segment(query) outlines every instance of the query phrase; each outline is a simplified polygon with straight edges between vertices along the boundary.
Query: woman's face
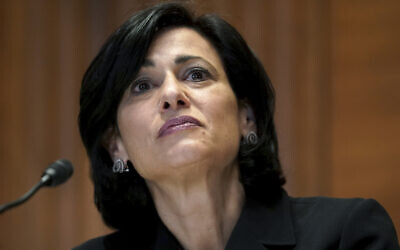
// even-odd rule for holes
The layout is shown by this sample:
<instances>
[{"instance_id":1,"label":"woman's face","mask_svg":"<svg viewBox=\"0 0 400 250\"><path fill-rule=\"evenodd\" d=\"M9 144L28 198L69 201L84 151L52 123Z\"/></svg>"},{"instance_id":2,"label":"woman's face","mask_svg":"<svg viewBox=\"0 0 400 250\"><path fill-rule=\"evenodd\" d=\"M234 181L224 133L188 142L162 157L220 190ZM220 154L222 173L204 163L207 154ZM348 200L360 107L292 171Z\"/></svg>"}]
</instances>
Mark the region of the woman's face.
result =
<instances>
[{"instance_id":1,"label":"woman's face","mask_svg":"<svg viewBox=\"0 0 400 250\"><path fill-rule=\"evenodd\" d=\"M195 31L189 28L175 28L163 32L152 42L144 64L132 84L125 92L118 109L117 119L119 131L111 151L113 157L131 161L141 176L148 180L154 180L171 176L188 171L193 174L213 170L223 170L231 166L235 166L238 152L240 137L248 132L247 110L239 108L238 103L229 83L221 61L216 51L211 44Z\"/></svg>"}]
</instances>

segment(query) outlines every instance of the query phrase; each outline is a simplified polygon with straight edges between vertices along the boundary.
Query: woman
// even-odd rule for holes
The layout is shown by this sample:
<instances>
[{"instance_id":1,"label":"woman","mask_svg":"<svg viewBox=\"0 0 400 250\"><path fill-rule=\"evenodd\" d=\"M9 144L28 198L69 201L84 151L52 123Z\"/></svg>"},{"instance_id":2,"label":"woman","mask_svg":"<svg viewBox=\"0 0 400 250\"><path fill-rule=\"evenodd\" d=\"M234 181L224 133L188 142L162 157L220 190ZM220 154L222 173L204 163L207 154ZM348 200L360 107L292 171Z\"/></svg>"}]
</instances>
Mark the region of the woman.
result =
<instances>
[{"instance_id":1,"label":"woman","mask_svg":"<svg viewBox=\"0 0 400 250\"><path fill-rule=\"evenodd\" d=\"M135 14L109 38L86 72L82 83L79 122L81 135L91 161L96 204L106 224L119 231L110 235L89 241L75 249L261 249L281 247L300 249L351 249L370 246L379 249L396 249L398 245L394 228L384 209L376 201L358 199L346 200L319 198L289 198L281 186L285 183L278 157L276 133L273 120L274 104L274 92L263 67L234 28L217 16L209 15L195 17L179 4L166 3L158 5Z\"/></svg>"}]
</instances>

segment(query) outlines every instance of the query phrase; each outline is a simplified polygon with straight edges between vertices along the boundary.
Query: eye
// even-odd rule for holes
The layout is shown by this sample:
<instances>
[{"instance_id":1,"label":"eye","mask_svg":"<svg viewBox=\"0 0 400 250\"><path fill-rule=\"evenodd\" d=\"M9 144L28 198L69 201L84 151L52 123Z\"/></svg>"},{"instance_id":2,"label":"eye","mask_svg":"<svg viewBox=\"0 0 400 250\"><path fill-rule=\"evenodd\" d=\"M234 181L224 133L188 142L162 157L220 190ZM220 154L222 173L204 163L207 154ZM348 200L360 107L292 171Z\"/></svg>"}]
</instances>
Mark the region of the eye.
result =
<instances>
[{"instance_id":1,"label":"eye","mask_svg":"<svg viewBox=\"0 0 400 250\"><path fill-rule=\"evenodd\" d=\"M210 74L206 69L200 68L192 68L188 73L185 80L196 82L199 82L204 81L210 78Z\"/></svg>"},{"instance_id":2,"label":"eye","mask_svg":"<svg viewBox=\"0 0 400 250\"><path fill-rule=\"evenodd\" d=\"M134 81L131 88L132 93L136 94L140 94L146 92L150 90L154 87L152 83L151 83L149 79L145 78L143 79L139 79Z\"/></svg>"}]
</instances>

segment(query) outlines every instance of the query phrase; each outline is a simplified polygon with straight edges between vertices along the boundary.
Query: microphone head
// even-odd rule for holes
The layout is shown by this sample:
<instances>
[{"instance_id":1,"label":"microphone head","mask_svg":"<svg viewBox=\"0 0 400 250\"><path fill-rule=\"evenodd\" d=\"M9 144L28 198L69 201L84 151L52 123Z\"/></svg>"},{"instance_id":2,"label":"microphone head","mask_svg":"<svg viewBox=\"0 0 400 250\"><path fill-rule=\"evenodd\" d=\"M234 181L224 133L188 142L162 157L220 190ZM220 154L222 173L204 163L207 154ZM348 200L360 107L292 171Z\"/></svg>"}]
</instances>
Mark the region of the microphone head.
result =
<instances>
[{"instance_id":1,"label":"microphone head","mask_svg":"<svg viewBox=\"0 0 400 250\"><path fill-rule=\"evenodd\" d=\"M70 161L69 161L65 159L60 159L49 165L49 166L45 171L43 175L42 176L42 181L46 176L45 181L45 185L50 186L56 186L65 182L73 173L73 166Z\"/></svg>"}]
</instances>

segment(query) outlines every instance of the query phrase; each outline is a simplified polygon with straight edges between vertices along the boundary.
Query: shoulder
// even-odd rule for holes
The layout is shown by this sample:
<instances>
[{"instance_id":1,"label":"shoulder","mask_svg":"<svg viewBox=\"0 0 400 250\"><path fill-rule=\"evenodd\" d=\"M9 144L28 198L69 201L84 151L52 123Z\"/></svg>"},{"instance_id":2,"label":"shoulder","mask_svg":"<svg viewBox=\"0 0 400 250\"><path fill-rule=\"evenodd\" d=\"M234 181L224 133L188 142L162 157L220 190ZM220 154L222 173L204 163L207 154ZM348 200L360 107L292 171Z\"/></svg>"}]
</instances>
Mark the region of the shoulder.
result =
<instances>
[{"instance_id":1,"label":"shoulder","mask_svg":"<svg viewBox=\"0 0 400 250\"><path fill-rule=\"evenodd\" d=\"M324 217L329 214L330 216L329 218L335 217L335 220L340 219L345 219L345 218L351 210L355 209L360 206L362 207L367 206L380 207L379 203L372 199L353 198L351 199L338 198L318 197L313 197L297 198L289 197L290 203L294 217L298 219L307 218L309 219L321 216Z\"/></svg>"},{"instance_id":2,"label":"shoulder","mask_svg":"<svg viewBox=\"0 0 400 250\"><path fill-rule=\"evenodd\" d=\"M398 249L398 243L395 229L390 217L382 206L375 199L365 199L359 198L349 199L345 199L321 197L311 197L309 198L290 198L291 207L293 218L293 222L299 236L303 240L312 237L314 242L319 240L311 236L316 234L321 235L320 239L325 241L331 241L331 244L341 249L365 248L367 246L376 248L372 249Z\"/></svg>"},{"instance_id":3,"label":"shoulder","mask_svg":"<svg viewBox=\"0 0 400 250\"><path fill-rule=\"evenodd\" d=\"M71 249L74 250L105 250L104 242L104 238L105 240L106 236L101 236L87 241L78 246L77 246Z\"/></svg>"},{"instance_id":4,"label":"shoulder","mask_svg":"<svg viewBox=\"0 0 400 250\"><path fill-rule=\"evenodd\" d=\"M377 201L373 199L353 198L349 199L341 198L315 197L299 198L295 198L289 197L290 201L292 212L296 220L302 220L307 219L307 221L313 220L317 220L322 223L324 222L328 223L331 221L336 224L339 222L345 222L350 219L355 219L366 216L370 217L373 216L373 219L382 219L386 221L391 221L389 216L385 210Z\"/></svg>"},{"instance_id":5,"label":"shoulder","mask_svg":"<svg viewBox=\"0 0 400 250\"><path fill-rule=\"evenodd\" d=\"M151 233L148 229L144 228L133 228L128 230L122 230L116 231L110 234L99 237L89 240L78 246L71 250L121 250L144 249L150 249L154 244L154 233Z\"/></svg>"},{"instance_id":6,"label":"shoulder","mask_svg":"<svg viewBox=\"0 0 400 250\"><path fill-rule=\"evenodd\" d=\"M130 231L117 231L106 235L91 239L72 249L73 250L125 250L129 246L130 246L134 243L142 247L141 242L135 234L130 233Z\"/></svg>"}]
</instances>

